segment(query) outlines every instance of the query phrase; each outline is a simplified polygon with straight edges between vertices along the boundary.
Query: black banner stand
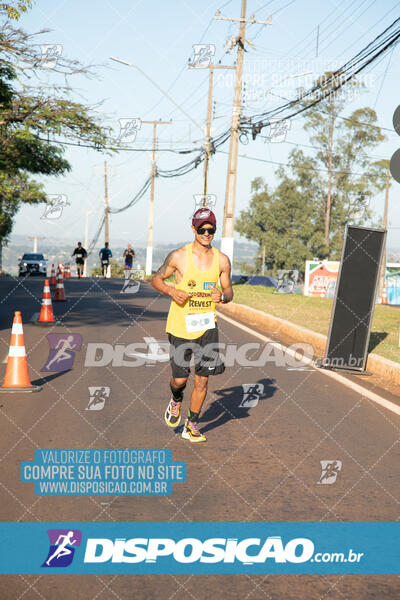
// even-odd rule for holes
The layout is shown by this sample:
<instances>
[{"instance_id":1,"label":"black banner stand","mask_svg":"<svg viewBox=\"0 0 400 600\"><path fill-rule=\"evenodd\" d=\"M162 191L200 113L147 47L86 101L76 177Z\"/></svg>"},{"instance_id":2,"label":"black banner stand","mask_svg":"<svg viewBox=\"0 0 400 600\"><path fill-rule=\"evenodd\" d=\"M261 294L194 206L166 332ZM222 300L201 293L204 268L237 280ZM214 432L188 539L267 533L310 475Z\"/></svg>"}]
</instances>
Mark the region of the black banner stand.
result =
<instances>
[{"instance_id":1,"label":"black banner stand","mask_svg":"<svg viewBox=\"0 0 400 600\"><path fill-rule=\"evenodd\" d=\"M367 359L371 325L378 287L382 256L386 238L386 230L361 227L346 225L339 272L335 292L328 336L324 357L321 361L316 362L317 367L363 375L372 375L365 370Z\"/></svg>"}]
</instances>

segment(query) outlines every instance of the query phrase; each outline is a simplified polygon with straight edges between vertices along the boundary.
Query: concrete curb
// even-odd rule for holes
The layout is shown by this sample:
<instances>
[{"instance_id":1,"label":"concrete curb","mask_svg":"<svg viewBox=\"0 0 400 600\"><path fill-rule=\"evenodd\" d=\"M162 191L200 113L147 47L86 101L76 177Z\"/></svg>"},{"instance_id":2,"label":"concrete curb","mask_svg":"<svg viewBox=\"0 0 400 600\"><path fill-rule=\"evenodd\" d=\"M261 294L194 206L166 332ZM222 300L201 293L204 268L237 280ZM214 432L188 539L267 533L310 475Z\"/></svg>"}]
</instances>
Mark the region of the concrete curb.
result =
<instances>
[{"instance_id":1,"label":"concrete curb","mask_svg":"<svg viewBox=\"0 0 400 600\"><path fill-rule=\"evenodd\" d=\"M316 356L322 357L325 351L327 336L318 333L280 318L242 304L230 303L226 305L218 305L218 310L225 314L241 321L248 325L252 325L272 335L277 335L281 334L286 335L295 340L305 342L313 346ZM375 374L400 385L400 364L372 353L368 355L367 368Z\"/></svg>"}]
</instances>

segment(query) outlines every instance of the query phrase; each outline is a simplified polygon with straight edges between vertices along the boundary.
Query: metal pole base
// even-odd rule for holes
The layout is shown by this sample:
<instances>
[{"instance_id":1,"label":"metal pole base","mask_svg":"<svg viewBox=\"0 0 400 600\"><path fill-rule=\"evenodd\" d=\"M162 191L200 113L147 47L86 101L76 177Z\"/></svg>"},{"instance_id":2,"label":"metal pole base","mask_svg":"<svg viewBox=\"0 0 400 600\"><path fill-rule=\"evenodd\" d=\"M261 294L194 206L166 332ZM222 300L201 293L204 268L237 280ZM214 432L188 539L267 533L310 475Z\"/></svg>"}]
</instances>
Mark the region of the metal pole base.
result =
<instances>
[{"instance_id":1,"label":"metal pole base","mask_svg":"<svg viewBox=\"0 0 400 600\"><path fill-rule=\"evenodd\" d=\"M34 392L38 392L42 390L42 386L31 386L29 387L20 387L22 388L14 387L0 387L0 393L23 393Z\"/></svg>"},{"instance_id":2,"label":"metal pole base","mask_svg":"<svg viewBox=\"0 0 400 600\"><path fill-rule=\"evenodd\" d=\"M372 372L366 371L361 371L350 367L348 368L331 366L327 365L324 365L316 361L315 364L316 367L322 369L326 369L332 371L336 371L351 374L368 376L372 376L373 374Z\"/></svg>"}]
</instances>

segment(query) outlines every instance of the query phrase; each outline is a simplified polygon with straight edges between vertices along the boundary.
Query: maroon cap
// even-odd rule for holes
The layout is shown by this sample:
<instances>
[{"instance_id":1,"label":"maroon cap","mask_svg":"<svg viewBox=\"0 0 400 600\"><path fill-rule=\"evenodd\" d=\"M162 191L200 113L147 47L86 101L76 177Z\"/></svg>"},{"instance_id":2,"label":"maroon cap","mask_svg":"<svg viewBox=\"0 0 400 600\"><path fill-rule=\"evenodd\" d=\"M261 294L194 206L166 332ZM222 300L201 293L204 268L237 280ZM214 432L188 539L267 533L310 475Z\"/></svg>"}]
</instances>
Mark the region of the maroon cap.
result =
<instances>
[{"instance_id":1,"label":"maroon cap","mask_svg":"<svg viewBox=\"0 0 400 600\"><path fill-rule=\"evenodd\" d=\"M213 212L209 209L205 207L197 209L192 218L192 224L196 229L201 226L205 223L209 223L216 227L216 218Z\"/></svg>"}]
</instances>

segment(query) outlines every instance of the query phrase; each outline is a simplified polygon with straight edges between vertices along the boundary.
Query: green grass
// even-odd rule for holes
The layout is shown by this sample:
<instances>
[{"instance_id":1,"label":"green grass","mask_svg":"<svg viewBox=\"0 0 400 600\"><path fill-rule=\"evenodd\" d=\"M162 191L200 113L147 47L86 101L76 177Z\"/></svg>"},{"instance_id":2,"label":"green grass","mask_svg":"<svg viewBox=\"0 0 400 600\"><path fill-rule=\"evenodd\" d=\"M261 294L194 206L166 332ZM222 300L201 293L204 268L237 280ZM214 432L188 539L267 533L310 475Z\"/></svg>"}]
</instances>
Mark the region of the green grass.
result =
<instances>
[{"instance_id":1,"label":"green grass","mask_svg":"<svg viewBox=\"0 0 400 600\"><path fill-rule=\"evenodd\" d=\"M282 294L273 293L273 289L262 286L234 285L234 302L244 304L320 333L327 335L329 327L332 304L332 300L306 297L302 295ZM400 349L398 345L399 335L400 307L383 306L377 305L374 312L370 344L370 351L389 359L400 363Z\"/></svg>"}]
</instances>

